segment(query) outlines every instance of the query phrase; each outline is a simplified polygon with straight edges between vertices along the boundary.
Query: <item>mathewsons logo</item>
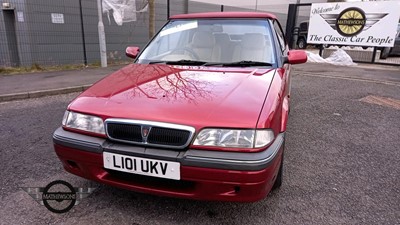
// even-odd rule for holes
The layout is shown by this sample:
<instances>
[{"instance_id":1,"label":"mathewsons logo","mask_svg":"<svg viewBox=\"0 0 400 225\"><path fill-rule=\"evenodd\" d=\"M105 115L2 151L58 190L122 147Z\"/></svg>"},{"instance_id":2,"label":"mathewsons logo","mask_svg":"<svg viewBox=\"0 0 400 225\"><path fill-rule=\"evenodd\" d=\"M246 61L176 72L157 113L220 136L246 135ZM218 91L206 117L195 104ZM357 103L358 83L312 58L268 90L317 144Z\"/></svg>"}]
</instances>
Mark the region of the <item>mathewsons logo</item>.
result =
<instances>
[{"instance_id":1,"label":"mathewsons logo","mask_svg":"<svg viewBox=\"0 0 400 225\"><path fill-rule=\"evenodd\" d=\"M312 5L310 16L310 20L307 43L324 44L354 45L361 46L370 46L393 47L398 23L400 15L400 2L391 1L379 2L364 2L342 3L320 3Z\"/></svg>"},{"instance_id":2,"label":"mathewsons logo","mask_svg":"<svg viewBox=\"0 0 400 225\"><path fill-rule=\"evenodd\" d=\"M328 24L341 35L345 37L351 37L369 29L386 16L389 14L385 13L371 13L366 15L362 9L356 7L352 7L344 10L339 14L319 14L325 21Z\"/></svg>"},{"instance_id":3,"label":"mathewsons logo","mask_svg":"<svg viewBox=\"0 0 400 225\"><path fill-rule=\"evenodd\" d=\"M336 21L336 26L337 30L341 35L346 36L353 36L359 34L363 29L366 23L366 17L364 11L358 8L354 7L355 8L348 8L342 11L340 15L338 17Z\"/></svg>"},{"instance_id":4,"label":"mathewsons logo","mask_svg":"<svg viewBox=\"0 0 400 225\"><path fill-rule=\"evenodd\" d=\"M54 213L65 213L71 210L73 206L78 205L82 199L87 197L97 188L84 188L74 187L69 183L65 181L61 180L57 180L51 182L44 187L21 187L24 191L28 193L32 198L40 204L45 206L48 210Z\"/></svg>"}]
</instances>

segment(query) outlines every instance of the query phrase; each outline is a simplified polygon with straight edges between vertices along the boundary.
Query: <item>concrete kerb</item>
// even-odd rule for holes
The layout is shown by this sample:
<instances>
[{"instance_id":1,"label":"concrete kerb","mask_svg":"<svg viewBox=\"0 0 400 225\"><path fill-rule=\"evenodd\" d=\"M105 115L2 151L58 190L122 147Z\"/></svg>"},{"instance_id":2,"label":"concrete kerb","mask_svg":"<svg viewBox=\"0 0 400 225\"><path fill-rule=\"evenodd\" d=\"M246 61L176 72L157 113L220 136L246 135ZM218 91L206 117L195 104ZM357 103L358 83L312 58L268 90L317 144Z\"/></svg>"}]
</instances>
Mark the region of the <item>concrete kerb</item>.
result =
<instances>
[{"instance_id":1,"label":"concrete kerb","mask_svg":"<svg viewBox=\"0 0 400 225\"><path fill-rule=\"evenodd\" d=\"M53 89L35 91L19 93L0 95L0 102L4 102L20 100L28 99L33 98L37 98L47 96L55 95L72 93L77 92L81 92L89 88L92 85L85 85L81 86L76 86L63 88Z\"/></svg>"}]
</instances>

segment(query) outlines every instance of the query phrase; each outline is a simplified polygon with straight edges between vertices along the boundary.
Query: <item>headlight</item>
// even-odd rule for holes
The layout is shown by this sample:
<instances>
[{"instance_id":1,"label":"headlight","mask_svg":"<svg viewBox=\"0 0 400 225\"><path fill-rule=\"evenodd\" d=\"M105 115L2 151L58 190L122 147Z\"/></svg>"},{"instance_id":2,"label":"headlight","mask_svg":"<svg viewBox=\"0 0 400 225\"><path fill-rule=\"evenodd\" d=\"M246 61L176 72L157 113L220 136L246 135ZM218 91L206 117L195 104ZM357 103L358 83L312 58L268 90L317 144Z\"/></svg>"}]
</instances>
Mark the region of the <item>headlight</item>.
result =
<instances>
[{"instance_id":1,"label":"headlight","mask_svg":"<svg viewBox=\"0 0 400 225\"><path fill-rule=\"evenodd\" d=\"M77 129L90 132L101 134L105 134L104 127L104 123L102 119L98 117L69 111L66 111L62 122L63 125L69 128Z\"/></svg>"},{"instance_id":2,"label":"headlight","mask_svg":"<svg viewBox=\"0 0 400 225\"><path fill-rule=\"evenodd\" d=\"M221 129L203 129L197 136L194 142L194 145L208 146L212 146L236 148L260 148L265 146L271 143L274 138L274 134L272 130L243 130Z\"/></svg>"}]
</instances>

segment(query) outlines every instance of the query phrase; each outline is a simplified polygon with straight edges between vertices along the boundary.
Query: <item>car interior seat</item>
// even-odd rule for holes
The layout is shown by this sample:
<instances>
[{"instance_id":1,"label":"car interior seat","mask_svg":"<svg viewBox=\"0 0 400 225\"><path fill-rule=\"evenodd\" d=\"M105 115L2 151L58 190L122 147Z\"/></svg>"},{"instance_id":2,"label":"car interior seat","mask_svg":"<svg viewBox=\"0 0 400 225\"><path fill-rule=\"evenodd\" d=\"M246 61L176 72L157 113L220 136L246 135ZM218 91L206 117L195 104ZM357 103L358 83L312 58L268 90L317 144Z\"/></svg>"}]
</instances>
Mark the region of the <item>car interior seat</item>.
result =
<instances>
[{"instance_id":1,"label":"car interior seat","mask_svg":"<svg viewBox=\"0 0 400 225\"><path fill-rule=\"evenodd\" d=\"M241 61L243 60L248 61L252 61L271 62L272 49L268 42L265 38L263 34L257 33L246 33L242 38L241 44L235 47L233 55L233 61Z\"/></svg>"},{"instance_id":2,"label":"car interior seat","mask_svg":"<svg viewBox=\"0 0 400 225\"><path fill-rule=\"evenodd\" d=\"M212 62L219 62L220 60L221 54L221 50L220 46L217 45L216 42L214 35L210 32L206 31L196 31L193 36L191 43L190 42L189 47L199 56L199 60L203 61Z\"/></svg>"},{"instance_id":3,"label":"car interior seat","mask_svg":"<svg viewBox=\"0 0 400 225\"><path fill-rule=\"evenodd\" d=\"M234 45L231 40L229 34L221 32L217 32L219 33L214 33L214 36L216 40L217 46L220 46L221 48L221 55L220 62L231 62L232 58L233 51L234 49Z\"/></svg>"}]
</instances>

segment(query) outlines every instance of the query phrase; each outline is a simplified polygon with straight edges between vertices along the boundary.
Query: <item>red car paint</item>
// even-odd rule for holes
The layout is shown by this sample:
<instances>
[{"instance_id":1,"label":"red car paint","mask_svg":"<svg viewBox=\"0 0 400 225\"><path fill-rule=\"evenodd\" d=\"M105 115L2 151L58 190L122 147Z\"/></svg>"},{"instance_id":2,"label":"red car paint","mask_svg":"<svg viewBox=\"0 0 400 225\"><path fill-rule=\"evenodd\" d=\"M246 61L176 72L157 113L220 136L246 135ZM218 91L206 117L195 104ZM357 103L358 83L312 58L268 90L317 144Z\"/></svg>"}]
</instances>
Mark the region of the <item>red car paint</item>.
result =
<instances>
[{"instance_id":1,"label":"red car paint","mask_svg":"<svg viewBox=\"0 0 400 225\"><path fill-rule=\"evenodd\" d=\"M94 112L105 120L110 117L119 118L134 118L140 120L147 120L189 125L194 127L198 130L205 127L255 128L257 119L270 85L275 70L264 70L265 74L253 75L258 70L254 68L224 68L224 72L218 67L189 67L161 65L131 64L100 81L81 95L71 103L69 110L90 114ZM266 123L260 128L270 127ZM245 103L247 107L241 107Z\"/></svg>"}]
</instances>

